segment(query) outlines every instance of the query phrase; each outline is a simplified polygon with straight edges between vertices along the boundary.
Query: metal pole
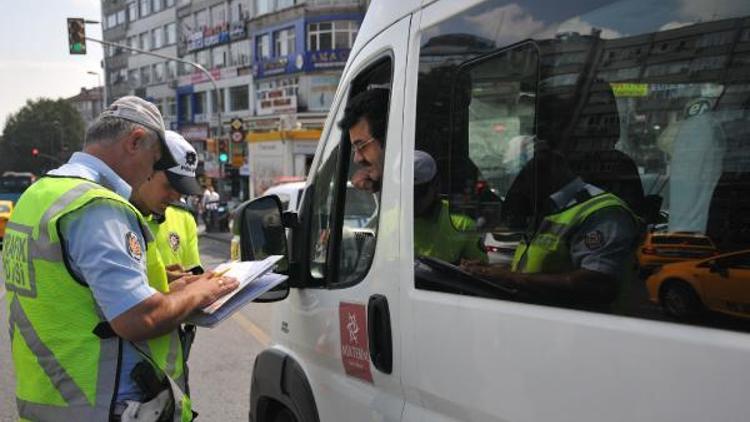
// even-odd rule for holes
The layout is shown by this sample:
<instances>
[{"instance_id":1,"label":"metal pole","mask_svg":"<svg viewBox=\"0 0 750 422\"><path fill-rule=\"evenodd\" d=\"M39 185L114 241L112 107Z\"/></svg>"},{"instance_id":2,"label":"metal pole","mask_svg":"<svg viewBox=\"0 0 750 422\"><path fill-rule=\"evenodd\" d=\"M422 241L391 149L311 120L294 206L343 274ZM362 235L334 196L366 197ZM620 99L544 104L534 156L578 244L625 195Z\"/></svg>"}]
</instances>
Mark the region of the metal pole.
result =
<instances>
[{"instance_id":1,"label":"metal pole","mask_svg":"<svg viewBox=\"0 0 750 422\"><path fill-rule=\"evenodd\" d=\"M125 45L102 40L95 39L90 37L85 37L86 40L102 44L103 45L118 47L131 51L135 51L139 53L174 61L192 66L200 71L209 78L216 96L218 103L219 101L219 90L215 79L209 71L203 66L197 63L177 57L168 56L164 54L156 53ZM223 104L220 104L216 111L219 127L219 137L223 137L223 126L221 119Z\"/></svg>"}]
</instances>

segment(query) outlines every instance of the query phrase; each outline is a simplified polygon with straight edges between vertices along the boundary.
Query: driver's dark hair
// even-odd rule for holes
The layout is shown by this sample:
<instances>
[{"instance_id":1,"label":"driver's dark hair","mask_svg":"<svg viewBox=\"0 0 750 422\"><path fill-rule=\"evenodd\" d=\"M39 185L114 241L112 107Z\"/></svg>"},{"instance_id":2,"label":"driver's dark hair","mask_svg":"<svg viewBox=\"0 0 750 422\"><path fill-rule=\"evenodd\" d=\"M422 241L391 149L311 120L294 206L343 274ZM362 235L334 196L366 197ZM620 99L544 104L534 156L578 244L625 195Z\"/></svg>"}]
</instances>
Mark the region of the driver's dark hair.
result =
<instances>
[{"instance_id":1,"label":"driver's dark hair","mask_svg":"<svg viewBox=\"0 0 750 422\"><path fill-rule=\"evenodd\" d=\"M344 116L338 123L339 128L345 131L350 130L361 118L365 118L369 125L371 131L371 135L375 138L382 144L385 142L389 96L390 93L388 89L380 88L373 88L359 93L350 100L344 111Z\"/></svg>"}]
</instances>

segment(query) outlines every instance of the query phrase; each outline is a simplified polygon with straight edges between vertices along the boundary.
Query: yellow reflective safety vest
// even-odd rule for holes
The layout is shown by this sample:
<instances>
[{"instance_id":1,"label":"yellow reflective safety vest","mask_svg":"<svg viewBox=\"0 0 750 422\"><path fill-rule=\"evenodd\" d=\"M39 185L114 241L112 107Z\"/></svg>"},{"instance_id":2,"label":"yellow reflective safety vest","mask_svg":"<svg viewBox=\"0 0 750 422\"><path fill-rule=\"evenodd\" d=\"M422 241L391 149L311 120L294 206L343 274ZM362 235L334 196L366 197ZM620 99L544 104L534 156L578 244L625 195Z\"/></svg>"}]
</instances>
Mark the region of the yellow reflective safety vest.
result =
<instances>
[{"instance_id":1,"label":"yellow reflective safety vest","mask_svg":"<svg viewBox=\"0 0 750 422\"><path fill-rule=\"evenodd\" d=\"M157 246L166 267L178 263L186 270L201 266L198 244L197 226L193 215L187 210L175 205L167 206L162 222L158 222L153 218L148 219L149 227L154 234Z\"/></svg>"},{"instance_id":2,"label":"yellow reflective safety vest","mask_svg":"<svg viewBox=\"0 0 750 422\"><path fill-rule=\"evenodd\" d=\"M156 274L158 264L151 263L152 236L139 212L119 195L93 182L73 177L42 177L22 195L6 228L2 258L6 284L12 354L17 376L16 392L18 412L22 420L48 421L109 420L118 388L119 366L123 340L117 336L100 334L98 330L106 320L84 280L78 280L68 269L66 252L59 236L59 222L62 217L97 200L109 200L134 213L141 223L141 231L147 242L146 256L148 272ZM144 355L163 377L172 353L175 357L175 367L179 366L179 340L177 352L173 353L171 334L135 345L139 350L148 349ZM171 378L167 377L175 402L174 421L188 421L192 419L189 399ZM165 273L162 278L156 277L149 284L162 291L168 289Z\"/></svg>"},{"instance_id":3,"label":"yellow reflective safety vest","mask_svg":"<svg viewBox=\"0 0 750 422\"><path fill-rule=\"evenodd\" d=\"M516 250L512 266L512 271L524 273L562 273L576 270L570 256L570 237L576 230L588 217L602 209L610 207L618 207L624 209L636 220L638 219L621 198L609 193L602 193L554 214L548 215L543 219L529 243L523 239Z\"/></svg>"}]
</instances>

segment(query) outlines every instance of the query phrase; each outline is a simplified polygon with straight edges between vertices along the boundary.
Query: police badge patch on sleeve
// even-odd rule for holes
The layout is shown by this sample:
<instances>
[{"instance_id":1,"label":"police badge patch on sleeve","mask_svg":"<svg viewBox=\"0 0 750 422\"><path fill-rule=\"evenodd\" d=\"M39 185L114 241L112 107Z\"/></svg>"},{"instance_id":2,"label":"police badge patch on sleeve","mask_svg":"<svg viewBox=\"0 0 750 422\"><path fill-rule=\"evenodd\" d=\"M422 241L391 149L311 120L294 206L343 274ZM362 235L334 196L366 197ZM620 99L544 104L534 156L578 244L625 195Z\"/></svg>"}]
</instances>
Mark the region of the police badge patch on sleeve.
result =
<instances>
[{"instance_id":1,"label":"police badge patch on sleeve","mask_svg":"<svg viewBox=\"0 0 750 422\"><path fill-rule=\"evenodd\" d=\"M168 236L168 238L169 244L172 250L176 252L178 249L180 245L180 239L179 235L175 232L170 232Z\"/></svg>"},{"instance_id":2,"label":"police badge patch on sleeve","mask_svg":"<svg viewBox=\"0 0 750 422\"><path fill-rule=\"evenodd\" d=\"M129 255L137 261L141 261L143 255L142 248L137 235L134 232L130 231L125 235L126 244L126 248Z\"/></svg>"},{"instance_id":3,"label":"police badge patch on sleeve","mask_svg":"<svg viewBox=\"0 0 750 422\"><path fill-rule=\"evenodd\" d=\"M590 250L600 249L604 244L604 238L603 233L599 230L595 230L585 234L584 241L585 246Z\"/></svg>"}]
</instances>

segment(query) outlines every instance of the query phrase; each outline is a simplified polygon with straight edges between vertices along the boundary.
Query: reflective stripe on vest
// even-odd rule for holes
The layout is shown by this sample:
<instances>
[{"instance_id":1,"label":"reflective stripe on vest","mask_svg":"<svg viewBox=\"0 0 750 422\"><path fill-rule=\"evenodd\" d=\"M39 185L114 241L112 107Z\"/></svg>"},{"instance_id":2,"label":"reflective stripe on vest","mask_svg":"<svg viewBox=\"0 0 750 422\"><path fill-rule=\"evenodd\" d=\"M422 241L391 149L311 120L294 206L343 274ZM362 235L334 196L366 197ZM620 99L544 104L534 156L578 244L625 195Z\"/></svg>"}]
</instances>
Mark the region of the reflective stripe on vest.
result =
<instances>
[{"instance_id":1,"label":"reflective stripe on vest","mask_svg":"<svg viewBox=\"0 0 750 422\"><path fill-rule=\"evenodd\" d=\"M17 375L17 404L20 418L35 420L108 420L117 388L118 367L121 351L121 340L117 337L101 339L91 332L104 317L87 286L77 280L68 272L58 231L58 222L62 216L79 209L98 199L110 200L133 212L138 217L146 244L154 241L140 214L127 202L112 192L96 184L79 179L44 177L34 184L22 195L6 228L3 262L9 309L9 329L13 357ZM173 393L178 405L174 420L191 420L181 417L189 412L189 401L178 388ZM164 355L168 356L173 348L164 347ZM171 345L171 336L164 336L164 341Z\"/></svg>"},{"instance_id":2,"label":"reflective stripe on vest","mask_svg":"<svg viewBox=\"0 0 750 422\"><path fill-rule=\"evenodd\" d=\"M593 197L558 213L546 216L542 221L530 242L522 241L516 250L512 266L513 271L528 273L560 273L575 270L570 258L569 243L569 237L590 215L604 208L613 207L622 208L635 218L635 216L621 199L612 194L605 193Z\"/></svg>"}]
</instances>

